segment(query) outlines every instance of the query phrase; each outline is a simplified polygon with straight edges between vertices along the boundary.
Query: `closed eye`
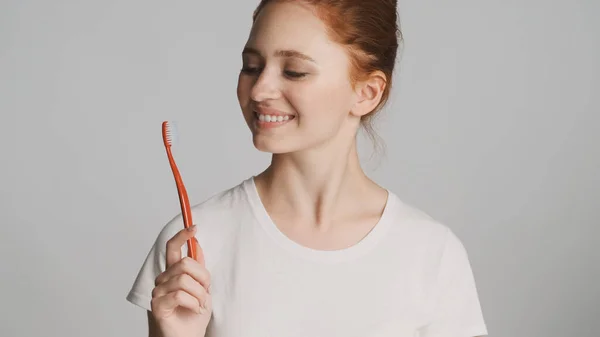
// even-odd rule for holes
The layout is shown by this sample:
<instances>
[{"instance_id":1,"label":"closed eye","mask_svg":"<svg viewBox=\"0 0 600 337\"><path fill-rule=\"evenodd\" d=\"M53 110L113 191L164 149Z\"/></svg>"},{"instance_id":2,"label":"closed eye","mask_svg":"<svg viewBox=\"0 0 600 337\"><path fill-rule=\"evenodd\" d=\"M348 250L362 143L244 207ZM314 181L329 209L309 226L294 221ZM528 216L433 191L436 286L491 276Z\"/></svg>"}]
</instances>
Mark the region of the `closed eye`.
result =
<instances>
[{"instance_id":1,"label":"closed eye","mask_svg":"<svg viewBox=\"0 0 600 337\"><path fill-rule=\"evenodd\" d=\"M241 70L242 73L249 75L256 75L260 74L261 71L262 73L262 68L256 67L243 67ZM289 71L284 71L284 75L289 78L292 79L300 79L309 74L307 73L297 72L287 70Z\"/></svg>"},{"instance_id":2,"label":"closed eye","mask_svg":"<svg viewBox=\"0 0 600 337\"><path fill-rule=\"evenodd\" d=\"M286 76L295 79L297 79L305 77L307 74L308 73L303 73L291 71L286 71L284 72Z\"/></svg>"},{"instance_id":3,"label":"closed eye","mask_svg":"<svg viewBox=\"0 0 600 337\"><path fill-rule=\"evenodd\" d=\"M251 75L257 74L261 71L260 68L256 67L243 67L240 72Z\"/></svg>"}]
</instances>

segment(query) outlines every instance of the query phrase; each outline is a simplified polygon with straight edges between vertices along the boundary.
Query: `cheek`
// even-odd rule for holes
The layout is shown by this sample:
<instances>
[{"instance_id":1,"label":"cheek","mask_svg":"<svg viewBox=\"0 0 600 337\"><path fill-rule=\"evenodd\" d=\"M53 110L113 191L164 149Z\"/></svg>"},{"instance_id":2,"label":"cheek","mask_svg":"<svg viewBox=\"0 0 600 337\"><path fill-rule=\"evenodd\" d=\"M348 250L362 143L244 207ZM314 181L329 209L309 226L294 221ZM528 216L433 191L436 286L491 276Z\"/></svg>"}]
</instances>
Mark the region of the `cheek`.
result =
<instances>
[{"instance_id":1,"label":"cheek","mask_svg":"<svg viewBox=\"0 0 600 337\"><path fill-rule=\"evenodd\" d=\"M252 80L240 75L238 78L237 95L238 101L242 115L249 126L253 118L253 113L249 107L251 102L250 95L251 97L251 89L253 84Z\"/></svg>"},{"instance_id":2,"label":"cheek","mask_svg":"<svg viewBox=\"0 0 600 337\"><path fill-rule=\"evenodd\" d=\"M252 80L240 74L238 77L237 93L237 97L241 107L245 107L250 99L250 94L252 86Z\"/></svg>"},{"instance_id":3,"label":"cheek","mask_svg":"<svg viewBox=\"0 0 600 337\"><path fill-rule=\"evenodd\" d=\"M343 81L335 83L326 83L301 86L289 91L290 103L292 103L300 115L304 122L312 124L316 122L330 124L327 122L332 122L337 123L340 119L348 115L352 98L352 92Z\"/></svg>"}]
</instances>

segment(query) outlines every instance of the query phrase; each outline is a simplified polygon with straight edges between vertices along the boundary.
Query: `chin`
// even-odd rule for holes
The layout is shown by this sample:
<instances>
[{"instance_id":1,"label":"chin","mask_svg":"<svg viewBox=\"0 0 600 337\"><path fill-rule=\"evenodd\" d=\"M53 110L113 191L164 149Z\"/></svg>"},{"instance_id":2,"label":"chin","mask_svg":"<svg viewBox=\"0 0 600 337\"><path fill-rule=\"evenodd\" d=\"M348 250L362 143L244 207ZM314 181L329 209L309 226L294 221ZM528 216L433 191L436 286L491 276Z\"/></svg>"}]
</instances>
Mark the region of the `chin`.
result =
<instances>
[{"instance_id":1,"label":"chin","mask_svg":"<svg viewBox=\"0 0 600 337\"><path fill-rule=\"evenodd\" d=\"M298 150L286 144L282 144L281 142L276 142L272 140L263 139L259 139L260 137L253 136L253 142L254 146L258 151L267 153L278 154L288 153L293 152Z\"/></svg>"}]
</instances>

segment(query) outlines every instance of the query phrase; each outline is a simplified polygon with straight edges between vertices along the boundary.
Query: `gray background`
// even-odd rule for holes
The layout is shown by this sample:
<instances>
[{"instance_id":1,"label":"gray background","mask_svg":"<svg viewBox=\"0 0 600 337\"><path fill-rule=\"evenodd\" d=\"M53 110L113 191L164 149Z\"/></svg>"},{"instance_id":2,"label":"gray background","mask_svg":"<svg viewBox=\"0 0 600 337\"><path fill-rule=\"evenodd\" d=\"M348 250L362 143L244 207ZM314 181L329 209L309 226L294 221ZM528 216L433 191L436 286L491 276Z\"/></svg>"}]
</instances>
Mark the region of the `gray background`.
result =
<instances>
[{"instance_id":1,"label":"gray background","mask_svg":"<svg viewBox=\"0 0 600 337\"><path fill-rule=\"evenodd\" d=\"M144 336L146 331L145 312L125 301L125 296L159 229L179 211L176 190L161 141L160 124L165 118L179 122L180 142L176 155L193 204L260 172L270 157L255 150L237 104L235 89L242 51L257 1L2 1L0 6L0 109L1 113L0 238L0 336ZM600 40L600 1L402 0L399 6L406 42L391 101L377 122L387 148L386 153L370 160L370 143L360 141L365 167L375 180L454 229L469 251L491 336L598 337L600 266L596 247L600 217L600 158L598 128L600 121Z\"/></svg>"}]
</instances>

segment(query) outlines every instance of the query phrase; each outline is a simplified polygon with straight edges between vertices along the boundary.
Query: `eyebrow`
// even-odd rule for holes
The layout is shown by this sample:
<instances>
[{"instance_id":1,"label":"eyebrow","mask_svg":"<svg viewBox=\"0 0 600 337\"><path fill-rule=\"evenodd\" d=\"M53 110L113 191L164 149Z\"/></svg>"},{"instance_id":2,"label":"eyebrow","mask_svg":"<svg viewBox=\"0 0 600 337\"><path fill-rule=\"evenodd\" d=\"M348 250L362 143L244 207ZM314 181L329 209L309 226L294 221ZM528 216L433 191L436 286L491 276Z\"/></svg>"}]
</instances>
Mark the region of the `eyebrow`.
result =
<instances>
[{"instance_id":1,"label":"eyebrow","mask_svg":"<svg viewBox=\"0 0 600 337\"><path fill-rule=\"evenodd\" d=\"M274 56L279 57L286 57L297 58L309 61L315 63L317 62L312 58L298 51L294 50L277 50L274 54ZM241 55L246 54L254 54L260 56L262 56L260 52L256 49L249 47L245 47Z\"/></svg>"}]
</instances>

